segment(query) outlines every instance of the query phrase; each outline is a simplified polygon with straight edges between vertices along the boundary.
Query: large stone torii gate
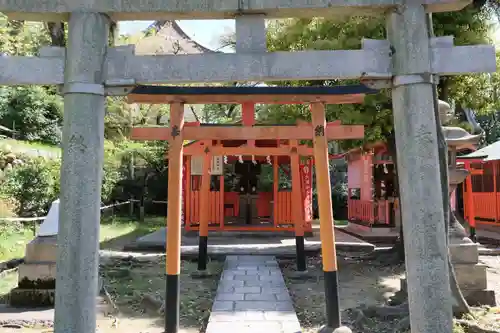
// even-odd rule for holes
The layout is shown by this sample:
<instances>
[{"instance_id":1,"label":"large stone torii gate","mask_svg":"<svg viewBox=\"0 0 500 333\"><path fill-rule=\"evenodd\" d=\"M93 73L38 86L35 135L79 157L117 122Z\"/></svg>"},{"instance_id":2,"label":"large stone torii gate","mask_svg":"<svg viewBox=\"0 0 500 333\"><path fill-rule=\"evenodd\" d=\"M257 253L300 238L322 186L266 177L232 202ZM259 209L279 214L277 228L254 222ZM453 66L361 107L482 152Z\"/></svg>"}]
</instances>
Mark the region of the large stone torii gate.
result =
<instances>
[{"instance_id":1,"label":"large stone torii gate","mask_svg":"<svg viewBox=\"0 0 500 333\"><path fill-rule=\"evenodd\" d=\"M96 330L95 297L97 293L100 186L102 177L105 95L126 95L135 84L247 81L304 80L366 78L392 88L397 148L402 194L404 232L406 255L411 327L417 333L443 333L452 331L452 300L449 285L443 205L439 183L437 132L433 108L433 74L450 75L495 71L495 50L489 46L471 46L453 47L452 38L429 38L426 25L426 13L460 10L472 1L466 0L173 0L45 0L0 0L0 10L12 19L43 21L69 21L69 35L66 49L48 48L41 51L39 57L4 57L0 59L0 85L62 85L65 105L63 136L63 161L61 175L61 203L57 268L55 332L90 333ZM107 47L110 20L221 19L236 18L239 50L236 54L134 56L133 47ZM365 40L362 50L283 52L255 51L245 45L265 44L264 18L311 17L328 17L370 14L387 15L389 41ZM166 333L178 332L178 279L168 279L167 293L170 315L166 317ZM327 312L327 326L331 329L339 326L338 291L327 290ZM169 207L168 224L179 223L179 207ZM180 165L172 164L169 171L173 179L181 177ZM179 261L167 264L168 274L179 274ZM332 223L332 216L321 216L322 223ZM168 183L180 190L180 178ZM337 285L335 273L335 283L324 281L327 289ZM173 156L182 154L181 145L173 145L177 150ZM173 122L179 122L179 114L173 111Z\"/></svg>"}]
</instances>

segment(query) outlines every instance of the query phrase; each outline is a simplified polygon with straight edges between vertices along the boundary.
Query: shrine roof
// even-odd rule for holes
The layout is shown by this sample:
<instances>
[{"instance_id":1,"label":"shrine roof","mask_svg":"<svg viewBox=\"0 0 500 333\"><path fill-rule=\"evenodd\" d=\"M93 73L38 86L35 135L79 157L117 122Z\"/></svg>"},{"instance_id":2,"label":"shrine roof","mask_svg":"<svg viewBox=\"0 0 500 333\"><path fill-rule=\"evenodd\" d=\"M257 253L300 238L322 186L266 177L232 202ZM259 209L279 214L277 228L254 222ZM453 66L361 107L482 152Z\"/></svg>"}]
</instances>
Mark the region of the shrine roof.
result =
<instances>
[{"instance_id":1,"label":"shrine roof","mask_svg":"<svg viewBox=\"0 0 500 333\"><path fill-rule=\"evenodd\" d=\"M167 103L182 102L188 104L209 104L213 103L220 104L235 104L249 102L268 104L292 104L301 103L322 102L328 104L347 104L362 103L366 94L374 94L379 91L361 84L356 85L335 86L327 87L290 87L268 86L240 87L208 86L166 86L140 85L135 87L128 96L129 103Z\"/></svg>"},{"instance_id":2,"label":"shrine roof","mask_svg":"<svg viewBox=\"0 0 500 333\"><path fill-rule=\"evenodd\" d=\"M494 143L466 155L457 157L458 160L471 160L476 159L476 160L493 161L500 160L500 141L498 141Z\"/></svg>"},{"instance_id":3,"label":"shrine roof","mask_svg":"<svg viewBox=\"0 0 500 333\"><path fill-rule=\"evenodd\" d=\"M258 95L269 95L273 94L282 95L346 95L369 94L375 94L379 90L371 89L361 83L356 85L326 86L287 87L279 86L255 86L251 87L243 86L238 87L230 86L229 87L223 86L172 86L142 85L136 86L131 92L131 94L164 95L237 95L241 94Z\"/></svg>"}]
</instances>

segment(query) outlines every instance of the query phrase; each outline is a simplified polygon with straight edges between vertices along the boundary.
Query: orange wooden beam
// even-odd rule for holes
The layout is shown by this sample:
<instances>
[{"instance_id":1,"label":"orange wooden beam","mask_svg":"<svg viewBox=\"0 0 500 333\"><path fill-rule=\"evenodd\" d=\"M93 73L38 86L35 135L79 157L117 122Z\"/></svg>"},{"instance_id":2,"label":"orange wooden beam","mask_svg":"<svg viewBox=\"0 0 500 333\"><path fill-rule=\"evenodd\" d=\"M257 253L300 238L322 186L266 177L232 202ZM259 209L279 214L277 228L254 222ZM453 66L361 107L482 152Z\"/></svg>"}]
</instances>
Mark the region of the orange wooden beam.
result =
<instances>
[{"instance_id":1,"label":"orange wooden beam","mask_svg":"<svg viewBox=\"0 0 500 333\"><path fill-rule=\"evenodd\" d=\"M328 95L324 94L320 95L265 95L243 94L239 95L231 94L195 95L191 94L187 95L158 95L136 94L128 94L127 99L128 103L157 104L181 103L190 104L241 104L249 102L259 104L298 104L319 102L327 104L361 104L364 100L366 94L338 95Z\"/></svg>"},{"instance_id":2,"label":"orange wooden beam","mask_svg":"<svg viewBox=\"0 0 500 333\"><path fill-rule=\"evenodd\" d=\"M313 133L312 126L304 126L299 126L199 126L193 126L185 127L183 131L183 140L189 140L268 140L275 139L304 140L313 138ZM328 140L360 139L364 137L364 125L333 125L331 126L326 126L325 135ZM169 140L171 135L169 127L136 127L132 129L131 138L135 140Z\"/></svg>"}]
</instances>

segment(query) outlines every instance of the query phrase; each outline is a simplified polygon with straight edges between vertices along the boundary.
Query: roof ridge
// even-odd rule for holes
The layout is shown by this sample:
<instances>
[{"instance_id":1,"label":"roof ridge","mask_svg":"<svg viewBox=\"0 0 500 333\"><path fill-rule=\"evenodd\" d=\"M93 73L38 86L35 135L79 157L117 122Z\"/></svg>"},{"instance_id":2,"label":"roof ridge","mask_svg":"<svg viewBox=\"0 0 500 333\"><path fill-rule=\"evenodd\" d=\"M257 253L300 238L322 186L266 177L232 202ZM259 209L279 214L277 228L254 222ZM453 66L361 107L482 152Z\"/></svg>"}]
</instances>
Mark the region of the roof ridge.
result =
<instances>
[{"instance_id":1,"label":"roof ridge","mask_svg":"<svg viewBox=\"0 0 500 333\"><path fill-rule=\"evenodd\" d=\"M216 51L202 45L189 36L185 31L181 28L176 20L163 20L159 21L155 21L148 27L154 29L156 33L159 33L164 27L168 25L177 33L188 42L192 43L192 46L202 53L220 53L220 51Z\"/></svg>"}]
</instances>

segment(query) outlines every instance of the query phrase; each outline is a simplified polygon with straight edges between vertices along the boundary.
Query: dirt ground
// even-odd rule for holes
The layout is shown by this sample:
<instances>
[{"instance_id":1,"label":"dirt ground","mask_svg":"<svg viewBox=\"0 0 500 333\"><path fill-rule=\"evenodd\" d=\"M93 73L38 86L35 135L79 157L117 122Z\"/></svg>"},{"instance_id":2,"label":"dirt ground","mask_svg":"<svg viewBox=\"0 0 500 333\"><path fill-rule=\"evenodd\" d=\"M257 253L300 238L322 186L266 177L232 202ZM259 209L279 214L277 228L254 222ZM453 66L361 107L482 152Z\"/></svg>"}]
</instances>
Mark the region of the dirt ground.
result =
<instances>
[{"instance_id":1,"label":"dirt ground","mask_svg":"<svg viewBox=\"0 0 500 333\"><path fill-rule=\"evenodd\" d=\"M109 259L100 265L106 291L98 300L98 310L97 325L99 333L115 333L122 332L145 333L158 333L163 332L164 322L161 307L165 291L165 258L161 257L142 259L131 258L119 259ZM196 272L197 264L189 261L183 261L181 265L181 298L180 321L181 333L203 333L206 327L222 269L224 263L215 261L209 263L208 270L213 275L207 278L199 279L191 277L191 273ZM47 324L53 316L53 311L46 314L49 318L40 318L30 321L20 320L11 320L12 328L0 327L0 332L4 333L48 333L54 330ZM6 317L16 318L16 315Z\"/></svg>"},{"instance_id":2,"label":"dirt ground","mask_svg":"<svg viewBox=\"0 0 500 333\"><path fill-rule=\"evenodd\" d=\"M102 264L101 271L105 277L105 286L110 298L103 295L97 320L98 332L105 333L132 332L137 333L163 333L163 315L158 312L164 293L165 284L164 279L165 266L163 256L151 258L141 258L109 259ZM381 305L400 288L399 278L404 274L404 266L383 266L378 262L345 260L339 257L339 275L341 308L344 312L343 321L348 325L353 319L346 310L363 305ZM181 280L181 333L198 333L204 331L215 294L223 262L210 262L209 269L215 277L206 279L193 279L190 275L196 268L196 264L183 260ZM305 280L293 280L288 278L295 269L295 260L279 260L304 333L316 333L319 326L325 323L324 312L324 297L323 274L319 257L311 257L308 263L309 278ZM500 256L482 256L481 261L489 266L488 272L489 288L497 292L497 300L500 300ZM26 324L21 328L0 328L1 333L48 333L53 331L50 327L42 327L35 325L45 322L42 319ZM393 333L395 323L390 321L379 322L373 321L363 328L363 333ZM485 323L493 327L500 327L500 308L483 310ZM465 331L456 330L455 333L462 333Z\"/></svg>"},{"instance_id":3,"label":"dirt ground","mask_svg":"<svg viewBox=\"0 0 500 333\"><path fill-rule=\"evenodd\" d=\"M404 273L404 265L390 266L382 265L378 262L362 261L352 261L339 258L340 304L343 316L343 322L348 325L354 320L349 309L365 305L383 305L400 287L400 278ZM296 309L298 317L303 329L303 333L316 333L319 327L325 323L325 313L323 274L320 257L309 258L308 267L309 277L306 281L290 279L291 274L295 269L295 260L280 260L285 279ZM480 260L489 266L488 274L489 289L497 291L497 300L500 300L500 257L490 256L483 256ZM383 322L373 321L364 326L362 333L390 333L394 331L395 322L387 320ZM487 313L486 325L500 328L500 308L496 308Z\"/></svg>"}]
</instances>

